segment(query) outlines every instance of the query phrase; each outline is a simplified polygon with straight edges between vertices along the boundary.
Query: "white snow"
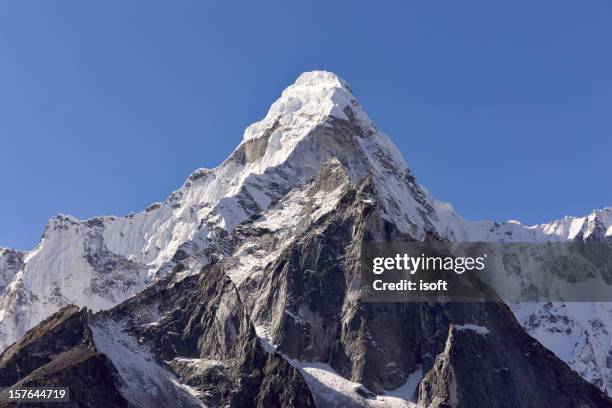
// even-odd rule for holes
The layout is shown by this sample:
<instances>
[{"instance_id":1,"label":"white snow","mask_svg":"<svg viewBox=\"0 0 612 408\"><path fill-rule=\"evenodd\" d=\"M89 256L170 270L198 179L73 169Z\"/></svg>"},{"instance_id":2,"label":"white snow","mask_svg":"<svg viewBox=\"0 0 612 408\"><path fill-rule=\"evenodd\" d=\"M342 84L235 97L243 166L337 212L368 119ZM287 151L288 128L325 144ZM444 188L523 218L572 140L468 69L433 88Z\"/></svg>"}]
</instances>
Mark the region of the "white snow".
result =
<instances>
[{"instance_id":1,"label":"white snow","mask_svg":"<svg viewBox=\"0 0 612 408\"><path fill-rule=\"evenodd\" d=\"M360 106L352 94L348 85L343 80L333 73L324 71L313 71L304 73L298 77L294 84L285 89L279 99L273 103L266 116L263 120L251 125L245 130L243 138L246 141L258 138L278 120L281 127L286 127L300 129L306 129L330 116L342 119L349 119L344 111L345 107L350 106L359 121L363 121L366 126L372 126L370 119Z\"/></svg>"},{"instance_id":2,"label":"white snow","mask_svg":"<svg viewBox=\"0 0 612 408\"><path fill-rule=\"evenodd\" d=\"M604 391L612 391L612 372L609 367L608 360L612 354L612 307L611 303L595 302L571 302L537 303L514 303L510 305L518 320L530 334L569 365L588 381L597 382Z\"/></svg>"},{"instance_id":3,"label":"white snow","mask_svg":"<svg viewBox=\"0 0 612 408\"><path fill-rule=\"evenodd\" d=\"M411 402L417 402L416 398L418 390L418 386L424 375L422 368L418 368L416 371L410 374L405 384L397 389L386 393L386 396L389 397L397 398Z\"/></svg>"},{"instance_id":4,"label":"white snow","mask_svg":"<svg viewBox=\"0 0 612 408\"><path fill-rule=\"evenodd\" d=\"M201 253L214 241L216 228L230 231L254 213L269 206L271 201L313 176L322 165L335 158L342 158L354 182L370 173L383 200L379 204L384 215L396 221L400 228L421 237L428 221L422 215L428 212L419 202L418 195L429 198L418 186L406 181L407 167L400 154L388 137L377 131L346 83L334 74L322 71L313 71L300 76L271 107L265 118L246 129L242 142L228 159L215 169L200 169L193 173L186 182L165 201L150 206L144 211L122 217L108 216L82 221L69 216L57 216L50 221L44 237L35 250L28 255L20 274L14 273L10 287L13 291L0 299L0 349L4 348L31 327L69 302L96 310L110 307L139 291L153 280L172 269L172 258L180 248L188 257L192 273L209 260ZM353 142L321 138L312 130L322 126L331 126L331 118L351 120L352 125L361 130L361 135L352 135ZM277 219L269 218L267 228L276 229L297 208L291 203L285 203L284 215L279 213ZM109 265L108 258L112 258L113 277L109 277L91 264L91 254L98 256L100 265ZM330 210L333 200L326 197L315 197L320 206L313 214L314 219ZM242 269L246 271L255 260L245 259ZM238 282L245 276L238 273L234 277Z\"/></svg>"},{"instance_id":5,"label":"white snow","mask_svg":"<svg viewBox=\"0 0 612 408\"><path fill-rule=\"evenodd\" d=\"M108 320L100 320L91 325L92 331L96 348L110 358L124 383L120 391L128 401L136 406L150 407L157 406L170 406L201 407L205 406L197 398L197 391L181 383L172 372L158 364L151 353L132 336L125 332L121 324Z\"/></svg>"},{"instance_id":6,"label":"white snow","mask_svg":"<svg viewBox=\"0 0 612 408\"><path fill-rule=\"evenodd\" d=\"M420 369L410 375L405 384L397 389L389 392L384 395L375 395L361 384L345 379L327 364L314 362L303 362L296 360L288 359L288 361L302 373L315 399L315 403L324 406L343 406L405 408L417 406L413 397L413 393L422 376ZM367 396L372 393L372 397L364 397L356 391L360 389L365 391Z\"/></svg>"},{"instance_id":7,"label":"white snow","mask_svg":"<svg viewBox=\"0 0 612 408\"><path fill-rule=\"evenodd\" d=\"M453 327L457 330L464 331L469 330L467 331L472 331L484 336L485 335L486 335L490 332L489 329L483 326L476 325L472 324L466 324L462 325L453 325Z\"/></svg>"},{"instance_id":8,"label":"white snow","mask_svg":"<svg viewBox=\"0 0 612 408\"><path fill-rule=\"evenodd\" d=\"M406 383L397 389L388 392L383 395L375 395L361 384L349 380L343 377L327 364L319 362L306 362L291 358L281 353L285 360L301 372L318 406L367 407L416 408L415 393L423 374L420 368L408 376ZM271 353L276 352L276 346L269 340L269 328L265 326L255 326L256 332L265 351ZM357 390L363 390L370 398L359 394Z\"/></svg>"}]
</instances>

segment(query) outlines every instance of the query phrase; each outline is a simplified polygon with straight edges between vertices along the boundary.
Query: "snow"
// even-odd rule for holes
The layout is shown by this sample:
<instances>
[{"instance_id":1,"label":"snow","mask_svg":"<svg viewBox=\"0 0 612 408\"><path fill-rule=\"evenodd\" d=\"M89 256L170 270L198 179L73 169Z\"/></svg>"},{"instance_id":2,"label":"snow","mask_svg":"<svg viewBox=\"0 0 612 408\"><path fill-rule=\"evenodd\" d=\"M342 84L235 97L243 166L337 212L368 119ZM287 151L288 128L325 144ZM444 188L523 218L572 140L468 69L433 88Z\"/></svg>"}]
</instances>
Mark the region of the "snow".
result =
<instances>
[{"instance_id":1,"label":"snow","mask_svg":"<svg viewBox=\"0 0 612 408\"><path fill-rule=\"evenodd\" d=\"M368 407L411 408L416 408L415 393L419 383L423 376L422 370L420 368L408 376L405 384L398 388L381 395L375 395L361 384L346 379L339 374L329 365L321 362L306 362L291 358L281 353L284 359L301 372L318 406ZM269 328L263 325L255 326L256 333L265 351L271 353L276 352L276 346L269 340ZM363 393L372 396L364 398ZM361 394L356 391L360 390Z\"/></svg>"},{"instance_id":2,"label":"snow","mask_svg":"<svg viewBox=\"0 0 612 408\"><path fill-rule=\"evenodd\" d=\"M333 210L338 204L348 183L339 183L334 190L327 192L320 191L312 192L312 180L308 184L300 186L290 192L278 203L262 213L250 228L257 230L266 230L273 235L276 243L272 251L266 246L260 246L260 239L247 240L240 245L233 255L232 266L227 269L227 274L236 285L240 286L249 276L253 277L262 272L266 265L275 260L279 255L291 242L291 238ZM340 163L327 163L332 166ZM339 171L338 167L335 171Z\"/></svg>"},{"instance_id":3,"label":"snow","mask_svg":"<svg viewBox=\"0 0 612 408\"><path fill-rule=\"evenodd\" d=\"M184 406L201 407L205 406L197 398L198 392L192 388L180 383L172 372L156 363L153 355L142 345L138 343L137 339L127 333L120 324L109 320L100 319L91 325L95 345L98 351L108 356L117 370L124 384L120 391L128 401L136 406Z\"/></svg>"},{"instance_id":4,"label":"snow","mask_svg":"<svg viewBox=\"0 0 612 408\"><path fill-rule=\"evenodd\" d=\"M94 311L111 307L136 291L143 289L143 276L146 276L146 268L128 262L122 263L113 257L107 258L107 265L124 266L124 271L102 271L103 264L97 266L86 260L88 256L95 257L103 253L103 246L100 239L101 233L98 227L92 227L81 223L72 217L60 215L50 220L40 244L24 258L22 267L14 276L0 300L0 349L7 346L18 338L30 328L65 305L72 303L86 306Z\"/></svg>"},{"instance_id":5,"label":"snow","mask_svg":"<svg viewBox=\"0 0 612 408\"><path fill-rule=\"evenodd\" d=\"M361 384L345 379L327 364L315 362L302 362L297 360L287 359L291 364L300 370L315 399L315 403L321 406L337 406L382 407L396 408L417 406L413 399L413 393L422 376L420 369L410 375L405 384L397 389L389 392L384 395L375 395ZM365 397L357 392L359 390L368 395L372 397Z\"/></svg>"},{"instance_id":6,"label":"snow","mask_svg":"<svg viewBox=\"0 0 612 408\"><path fill-rule=\"evenodd\" d=\"M518 320L530 334L569 365L588 381L600 383L600 388L608 391L612 390L612 373L607 363L612 349L612 308L610 303L592 302L566 302L544 303L517 303L510 305Z\"/></svg>"},{"instance_id":7,"label":"snow","mask_svg":"<svg viewBox=\"0 0 612 408\"><path fill-rule=\"evenodd\" d=\"M575 217L567 216L560 220L545 224L534 226L549 235L556 235L568 240L574 239L582 234L585 239L593 234L599 223L605 231L605 236L612 236L612 208L607 207L600 210L594 210L588 215L584 217Z\"/></svg>"},{"instance_id":8,"label":"snow","mask_svg":"<svg viewBox=\"0 0 612 408\"><path fill-rule=\"evenodd\" d=\"M272 343L270 339L270 334L269 327L264 325L254 325L256 333L259 339L262 346L267 353L272 353L276 351L277 346Z\"/></svg>"},{"instance_id":9,"label":"snow","mask_svg":"<svg viewBox=\"0 0 612 408\"><path fill-rule=\"evenodd\" d=\"M266 116L263 120L248 127L244 133L243 140L248 141L258 138L277 121L281 127L287 127L301 129L306 129L330 116L348 120L349 118L344 111L345 107L350 106L359 121L363 121L365 126L372 126L371 120L360 106L352 94L349 86L343 80L333 73L324 71L313 71L304 73L298 77L294 84L285 89L279 99L273 103Z\"/></svg>"},{"instance_id":10,"label":"snow","mask_svg":"<svg viewBox=\"0 0 612 408\"><path fill-rule=\"evenodd\" d=\"M462 331L472 331L484 336L485 335L486 335L490 332L489 329L483 326L476 325L472 324L465 324L463 325L453 325L454 329Z\"/></svg>"},{"instance_id":11,"label":"snow","mask_svg":"<svg viewBox=\"0 0 612 408\"><path fill-rule=\"evenodd\" d=\"M408 401L412 402L416 402L416 398L419 384L422 379L424 374L421 368L419 368L411 374L410 374L405 384L397 389L386 393L385 396L395 398L399 398Z\"/></svg>"},{"instance_id":12,"label":"snow","mask_svg":"<svg viewBox=\"0 0 612 408\"><path fill-rule=\"evenodd\" d=\"M175 368L182 367L192 375L203 375L212 367L225 367L225 363L219 360L212 359L198 358L174 358L173 360L166 362ZM196 397L198 396L196 392Z\"/></svg>"}]
</instances>

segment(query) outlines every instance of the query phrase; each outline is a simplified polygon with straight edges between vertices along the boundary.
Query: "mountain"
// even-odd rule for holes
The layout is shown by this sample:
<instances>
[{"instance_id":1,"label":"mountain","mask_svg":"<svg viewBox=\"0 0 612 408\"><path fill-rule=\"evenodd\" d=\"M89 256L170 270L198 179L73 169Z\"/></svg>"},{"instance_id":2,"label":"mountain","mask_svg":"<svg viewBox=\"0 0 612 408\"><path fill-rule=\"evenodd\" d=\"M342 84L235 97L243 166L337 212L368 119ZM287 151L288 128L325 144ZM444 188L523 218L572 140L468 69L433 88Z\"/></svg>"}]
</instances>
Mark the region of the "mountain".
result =
<instances>
[{"instance_id":1,"label":"mountain","mask_svg":"<svg viewBox=\"0 0 612 408\"><path fill-rule=\"evenodd\" d=\"M199 169L163 203L153 204L143 212L122 217L99 217L84 221L61 215L51 219L37 248L25 254L7 250L0 251L0 277L5 287L0 303L0 371L6 385L70 383L114 396L117 405L153 406L179 400L180 405L285 406L411 406L415 403L431 406L612 406L608 396L581 378L557 357L563 358L589 380L606 390L608 374L599 355L611 347L602 333L594 346L591 334L581 329L592 320L566 306L552 312L545 304L530 308L499 303L461 304L372 303L361 300L358 261L362 243L377 240L417 240L542 242L581 239L607 240L612 234L609 208L586 217L527 228L519 223L467 222L420 186L392 142L374 126L346 83L332 73L316 71L303 74L274 102L265 118L247 128L242 141L228 159L215 169ZM552 335L560 316L576 328L559 343ZM579 339L585 345L564 353L554 347ZM612 319L602 311L600 325L605 332ZM556 356L527 334L526 330L555 352ZM74 395L74 401L87 401L88 395Z\"/></svg>"},{"instance_id":2,"label":"mountain","mask_svg":"<svg viewBox=\"0 0 612 408\"><path fill-rule=\"evenodd\" d=\"M353 181L373 171L377 178L378 188L384 190L385 202L381 208L387 216L397 218L401 228L422 236L424 226L438 222L437 211L431 205L432 200L426 192L416 185L399 152L386 136L378 132L350 91L348 85L334 74L322 72L304 73L271 107L265 119L246 128L243 140L226 161L215 169L200 169L193 173L183 186L162 203L155 203L142 212L121 217L98 217L83 221L62 214L50 219L39 245L32 251L23 255L23 264L15 274L9 269L1 275L13 276L0 302L0 348L5 348L32 327L58 309L71 303L85 306L94 311L106 309L141 291L145 286L168 273L177 262L193 262L191 270L209 262L207 248L237 225L281 198L290 190L313 176L322 165L335 158L348 165ZM342 126L343 132L338 134L333 126ZM387 178L386 171L393 171L393 178ZM362 136L354 139L349 133Z\"/></svg>"}]
</instances>

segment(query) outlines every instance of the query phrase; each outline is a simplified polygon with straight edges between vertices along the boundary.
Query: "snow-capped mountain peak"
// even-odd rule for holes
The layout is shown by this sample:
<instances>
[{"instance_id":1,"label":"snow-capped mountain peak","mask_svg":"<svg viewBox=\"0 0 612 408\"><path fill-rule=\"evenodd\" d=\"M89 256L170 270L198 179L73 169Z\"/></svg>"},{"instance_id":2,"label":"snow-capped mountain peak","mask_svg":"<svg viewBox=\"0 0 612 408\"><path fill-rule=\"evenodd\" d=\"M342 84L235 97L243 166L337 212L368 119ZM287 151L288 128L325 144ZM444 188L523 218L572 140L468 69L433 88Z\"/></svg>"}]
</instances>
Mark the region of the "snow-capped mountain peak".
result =
<instances>
[{"instance_id":1,"label":"snow-capped mountain peak","mask_svg":"<svg viewBox=\"0 0 612 408\"><path fill-rule=\"evenodd\" d=\"M40 243L27 257L18 271L3 273L12 282L0 299L0 349L20 337L25 331L64 305L72 303L98 310L120 302L171 270L176 262L188 258L201 266L208 262L205 252L217 235L232 231L236 226L280 199L289 191L315 175L321 166L335 158L345 165L355 181L369 174L376 178L386 200L380 204L387 216L401 219L404 228L417 230L427 222L423 214L430 212L427 197L412 180L400 154L387 137L377 131L346 83L333 73L314 71L301 75L272 105L266 117L246 130L242 141L228 159L214 169L200 169L193 173L182 186L163 202L151 205L144 211L122 217L107 216L81 221L71 216L59 215L50 220ZM393 201L405 203L402 209L392 205ZM197 264L189 270L198 270Z\"/></svg>"},{"instance_id":2,"label":"snow-capped mountain peak","mask_svg":"<svg viewBox=\"0 0 612 408\"><path fill-rule=\"evenodd\" d=\"M373 124L352 93L350 86L338 76L330 72L322 71L312 71L301 74L295 82L284 90L280 98L273 103L264 119L251 125L245 130L243 140L246 141L258 138L265 134L265 130L283 127L302 128L306 125L318 122L329 116L347 120L357 120L365 127L373 127Z\"/></svg>"},{"instance_id":3,"label":"snow-capped mountain peak","mask_svg":"<svg viewBox=\"0 0 612 408\"><path fill-rule=\"evenodd\" d=\"M592 238L599 239L612 236L612 208L607 207L597 210L593 210L589 215L582 217L567 216L560 220L554 221L546 224L542 224L535 226L547 234L560 236L568 240L579 239L587 239Z\"/></svg>"}]
</instances>

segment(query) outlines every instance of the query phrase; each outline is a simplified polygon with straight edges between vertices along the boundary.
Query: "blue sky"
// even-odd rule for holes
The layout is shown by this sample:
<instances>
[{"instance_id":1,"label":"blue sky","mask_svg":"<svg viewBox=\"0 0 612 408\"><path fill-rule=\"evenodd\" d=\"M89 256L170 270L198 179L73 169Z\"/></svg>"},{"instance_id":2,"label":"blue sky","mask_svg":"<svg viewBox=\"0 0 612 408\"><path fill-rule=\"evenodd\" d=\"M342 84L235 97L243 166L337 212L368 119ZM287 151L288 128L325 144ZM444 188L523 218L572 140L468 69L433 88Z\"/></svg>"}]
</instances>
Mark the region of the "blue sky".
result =
<instances>
[{"instance_id":1,"label":"blue sky","mask_svg":"<svg viewBox=\"0 0 612 408\"><path fill-rule=\"evenodd\" d=\"M467 219L518 219L528 223L544 222L567 214L582 215L594 208L612 205L611 173L612 131L612 1L554 1L371 2L331 1L292 2L4 1L0 10L0 245L29 250L38 240L49 217L60 212L83 218L101 214L125 214L166 198L195 168L217 166L241 140L243 128L264 116L270 103L303 71L325 68L345 77L377 126L393 138L420 182L438 198L450 202Z\"/></svg>"}]
</instances>

